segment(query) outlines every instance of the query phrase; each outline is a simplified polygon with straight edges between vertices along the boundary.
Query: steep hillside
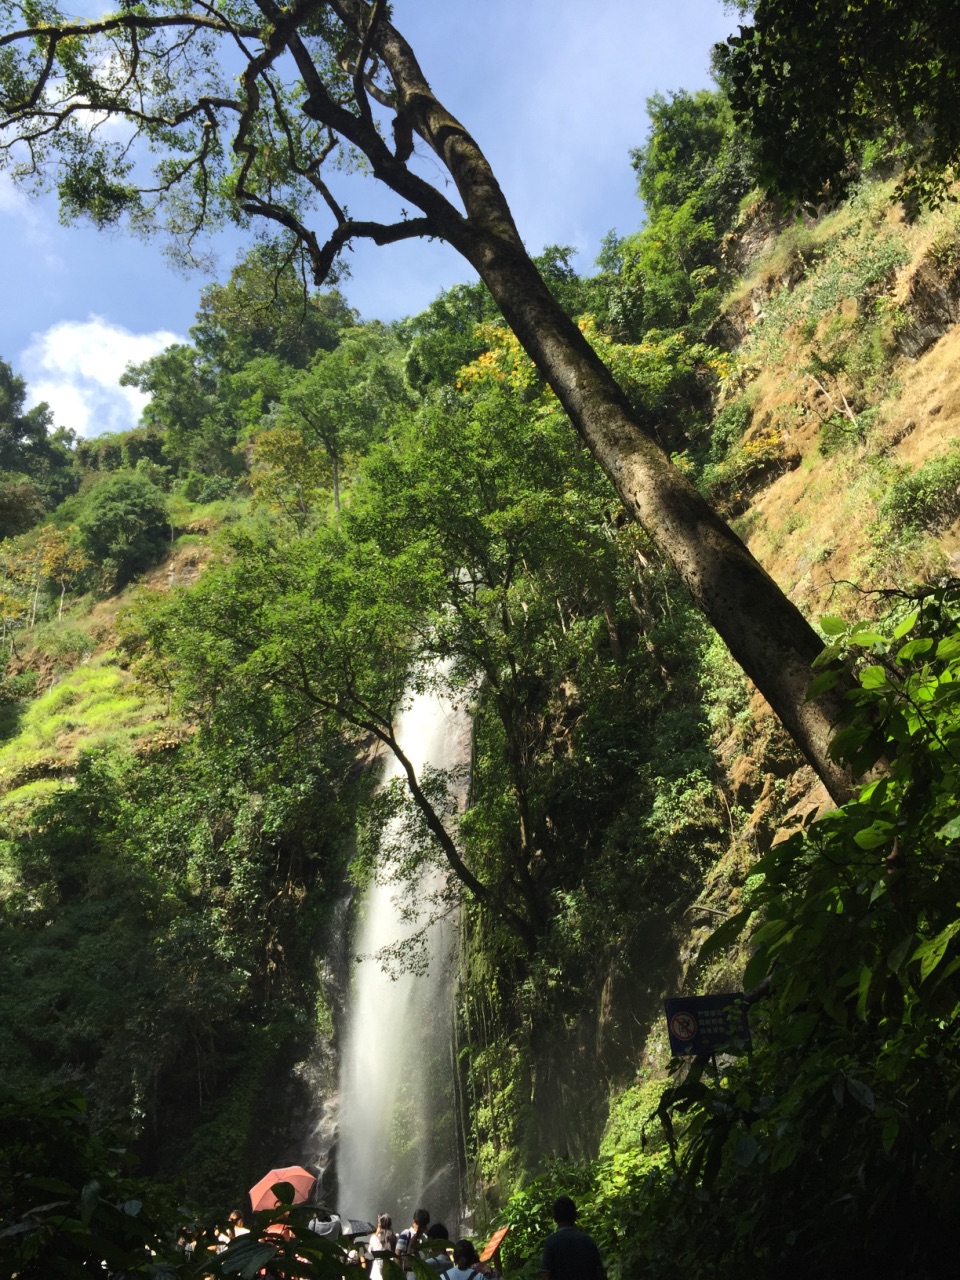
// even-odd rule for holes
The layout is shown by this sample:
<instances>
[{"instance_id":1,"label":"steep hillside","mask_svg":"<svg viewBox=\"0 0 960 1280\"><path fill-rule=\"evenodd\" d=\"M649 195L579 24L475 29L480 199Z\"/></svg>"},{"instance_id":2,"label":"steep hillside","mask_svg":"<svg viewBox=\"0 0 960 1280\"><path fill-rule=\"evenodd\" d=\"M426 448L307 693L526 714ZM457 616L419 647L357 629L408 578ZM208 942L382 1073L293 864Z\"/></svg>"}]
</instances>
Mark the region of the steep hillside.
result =
<instances>
[{"instance_id":1,"label":"steep hillside","mask_svg":"<svg viewBox=\"0 0 960 1280\"><path fill-rule=\"evenodd\" d=\"M72 1083L90 1092L101 1115L134 1121L149 1166L179 1173L199 1199L235 1195L304 1102L300 1063L320 1036L329 1085L344 986L325 959L343 950L343 899L385 859L412 881L435 878L434 909L459 902L461 926L456 1024L467 1197L481 1222L501 1213L517 1226L514 1260L521 1263L523 1198L570 1184L605 1215L659 1180L683 1144L683 1107L707 1104L700 1073L671 1063L661 1008L664 994L737 989L756 941L714 931L756 901L774 852L829 804L823 788L645 535L629 521L551 394L480 286L463 286L396 328L355 324L340 299L316 295L308 340L281 343L213 289L195 348L173 348L135 373L153 399L138 431L85 443L63 464L75 491L5 543L7 668L0 764L0 823L6 1012L32 1029L1 1061L12 1080ZM813 621L829 614L828 637L897 609L952 576L960 531L959 231L950 211L906 222L886 183L865 182L847 202L797 222L746 191L746 162L731 138L701 189L655 184L656 146L642 153L652 193L649 226L612 250L602 275L582 281L559 249L540 262L557 295L683 468ZM372 745L396 751L393 723L409 690L444 682L474 715L471 808L455 828L436 777L375 799ZM678 109L728 129L721 103L703 96L657 107L664 129ZM230 283L270 310L270 275L256 257ZM698 217L696 270L677 271L691 217ZM389 844L387 818L399 811L416 841ZM949 605L930 622L952 656ZM893 670L885 631L862 642ZM220 1168L214 1152L229 1137L236 1159Z\"/></svg>"},{"instance_id":2,"label":"steep hillside","mask_svg":"<svg viewBox=\"0 0 960 1280\"><path fill-rule=\"evenodd\" d=\"M890 187L879 183L812 225L795 225L782 232L744 275L726 304L726 323L739 340L719 404L718 422L725 424L740 413L746 423L740 450L768 456L772 477L755 492L739 521L752 550L809 612L871 612L876 605L854 599L854 586L867 591L953 573L958 502L952 463L960 409L957 364L960 233L954 213L929 214L911 226L890 199Z\"/></svg>"}]
</instances>

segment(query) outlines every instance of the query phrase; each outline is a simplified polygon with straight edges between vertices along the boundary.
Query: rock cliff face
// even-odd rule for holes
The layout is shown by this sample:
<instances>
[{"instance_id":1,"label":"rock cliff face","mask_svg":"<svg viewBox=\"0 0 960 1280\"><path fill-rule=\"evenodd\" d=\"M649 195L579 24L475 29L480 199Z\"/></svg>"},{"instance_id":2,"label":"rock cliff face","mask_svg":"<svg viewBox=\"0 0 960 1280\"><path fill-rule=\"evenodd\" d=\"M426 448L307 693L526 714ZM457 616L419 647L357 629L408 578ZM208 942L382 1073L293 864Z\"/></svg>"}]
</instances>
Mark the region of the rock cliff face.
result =
<instances>
[{"instance_id":1,"label":"rock cliff face","mask_svg":"<svg viewBox=\"0 0 960 1280\"><path fill-rule=\"evenodd\" d=\"M895 328L895 339L898 350L909 359L917 359L960 320L960 261L952 254L945 255L931 251L920 262L910 280L903 308L905 319Z\"/></svg>"}]
</instances>

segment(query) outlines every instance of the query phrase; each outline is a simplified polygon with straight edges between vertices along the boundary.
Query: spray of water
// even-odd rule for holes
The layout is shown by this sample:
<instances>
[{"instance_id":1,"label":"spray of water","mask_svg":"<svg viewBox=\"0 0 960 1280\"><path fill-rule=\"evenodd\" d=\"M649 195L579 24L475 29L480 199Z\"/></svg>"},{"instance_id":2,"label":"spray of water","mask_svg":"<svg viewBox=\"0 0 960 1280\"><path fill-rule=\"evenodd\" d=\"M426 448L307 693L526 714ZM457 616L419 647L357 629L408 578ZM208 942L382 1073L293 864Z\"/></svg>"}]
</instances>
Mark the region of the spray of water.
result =
<instances>
[{"instance_id":1,"label":"spray of water","mask_svg":"<svg viewBox=\"0 0 960 1280\"><path fill-rule=\"evenodd\" d=\"M414 1208L424 1204L436 1219L457 1221L459 1205L452 1046L452 996L455 925L450 918L433 923L426 934L428 972L391 974L373 957L384 948L392 948L419 929L428 917L420 904L434 884L397 885L378 876L370 883L361 906L354 950L364 958L354 967L341 1056L338 1167L340 1214L376 1221L377 1213L391 1212L396 1226L407 1223ZM417 694L397 726L400 745L419 773L426 767L456 769L465 763L469 749L469 722L465 711L432 693ZM400 774L399 765L391 759L384 782ZM413 910L414 920L403 919L404 909Z\"/></svg>"}]
</instances>

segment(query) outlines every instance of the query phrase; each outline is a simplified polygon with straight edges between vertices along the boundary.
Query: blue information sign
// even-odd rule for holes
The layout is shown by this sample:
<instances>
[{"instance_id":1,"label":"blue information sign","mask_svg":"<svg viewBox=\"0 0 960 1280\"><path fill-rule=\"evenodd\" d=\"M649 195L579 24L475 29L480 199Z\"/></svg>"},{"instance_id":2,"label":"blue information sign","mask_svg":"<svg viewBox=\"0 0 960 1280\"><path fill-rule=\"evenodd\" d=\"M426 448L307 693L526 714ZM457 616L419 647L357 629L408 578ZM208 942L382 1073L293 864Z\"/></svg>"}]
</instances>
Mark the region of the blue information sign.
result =
<instances>
[{"instance_id":1,"label":"blue information sign","mask_svg":"<svg viewBox=\"0 0 960 1280\"><path fill-rule=\"evenodd\" d=\"M664 1002L671 1048L674 1055L711 1054L719 1050L734 1053L748 1051L751 1046L746 1004L742 992L725 994L667 998Z\"/></svg>"}]
</instances>

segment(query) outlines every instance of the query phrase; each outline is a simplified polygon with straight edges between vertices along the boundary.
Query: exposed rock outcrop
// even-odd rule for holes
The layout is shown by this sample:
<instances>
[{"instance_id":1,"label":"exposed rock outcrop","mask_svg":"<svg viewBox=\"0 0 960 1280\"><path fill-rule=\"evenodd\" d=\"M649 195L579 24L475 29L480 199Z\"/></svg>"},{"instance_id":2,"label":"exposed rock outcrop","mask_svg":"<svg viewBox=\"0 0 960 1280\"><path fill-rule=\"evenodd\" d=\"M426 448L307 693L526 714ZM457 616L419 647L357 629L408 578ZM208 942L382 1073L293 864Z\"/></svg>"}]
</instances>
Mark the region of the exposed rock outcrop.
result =
<instances>
[{"instance_id":1,"label":"exposed rock outcrop","mask_svg":"<svg viewBox=\"0 0 960 1280\"><path fill-rule=\"evenodd\" d=\"M952 254L948 259L931 252L922 260L910 282L903 310L907 317L906 322L897 326L894 337L897 347L901 353L911 359L916 359L933 345L949 328L960 320L960 263Z\"/></svg>"}]
</instances>

